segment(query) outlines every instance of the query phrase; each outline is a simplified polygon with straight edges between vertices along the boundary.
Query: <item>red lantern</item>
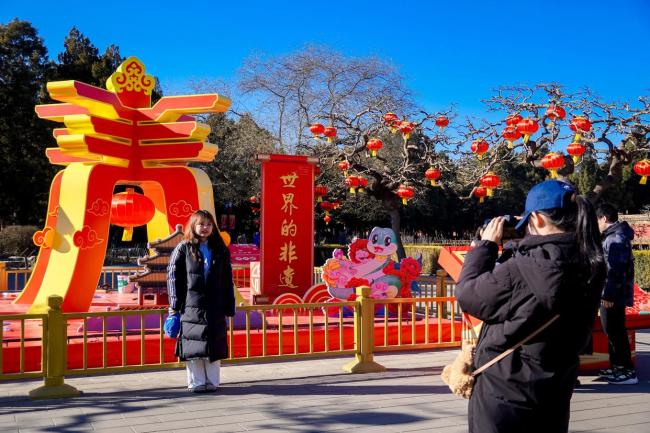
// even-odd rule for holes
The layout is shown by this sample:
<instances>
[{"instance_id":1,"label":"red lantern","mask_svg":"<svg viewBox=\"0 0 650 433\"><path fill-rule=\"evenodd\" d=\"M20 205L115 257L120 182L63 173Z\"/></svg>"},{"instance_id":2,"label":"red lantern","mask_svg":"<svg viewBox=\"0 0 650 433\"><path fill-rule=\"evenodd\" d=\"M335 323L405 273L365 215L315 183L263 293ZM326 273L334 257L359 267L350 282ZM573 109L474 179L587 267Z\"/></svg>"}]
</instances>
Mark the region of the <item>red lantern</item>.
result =
<instances>
[{"instance_id":1,"label":"red lantern","mask_svg":"<svg viewBox=\"0 0 650 433\"><path fill-rule=\"evenodd\" d=\"M512 149L513 147L513 142L517 140L521 137L521 134L514 125L509 125L504 128L502 132L502 135L506 141L508 145L508 148Z\"/></svg>"},{"instance_id":2,"label":"red lantern","mask_svg":"<svg viewBox=\"0 0 650 433\"><path fill-rule=\"evenodd\" d=\"M565 109L560 106L555 104L551 104L546 111L546 117L550 119L549 126L552 127L554 123L557 119L564 120L566 115Z\"/></svg>"},{"instance_id":3,"label":"red lantern","mask_svg":"<svg viewBox=\"0 0 650 433\"><path fill-rule=\"evenodd\" d=\"M256 204L258 202L258 198L256 196L252 196L249 198L249 202L253 204Z\"/></svg>"},{"instance_id":4,"label":"red lantern","mask_svg":"<svg viewBox=\"0 0 650 433\"><path fill-rule=\"evenodd\" d=\"M435 123L440 129L442 131L449 124L449 120L446 116L442 115L441 115L436 118Z\"/></svg>"},{"instance_id":5,"label":"red lantern","mask_svg":"<svg viewBox=\"0 0 650 433\"><path fill-rule=\"evenodd\" d=\"M425 171L425 177L431 182L431 186L436 186L436 180L440 178L441 176L441 172L438 168L432 167L431 167Z\"/></svg>"},{"instance_id":6,"label":"red lantern","mask_svg":"<svg viewBox=\"0 0 650 433\"><path fill-rule=\"evenodd\" d=\"M516 113L517 114L513 114L506 117L506 125L509 126L516 126L523 118L521 115Z\"/></svg>"},{"instance_id":7,"label":"red lantern","mask_svg":"<svg viewBox=\"0 0 650 433\"><path fill-rule=\"evenodd\" d=\"M643 185L647 184L647 179L650 175L650 160L645 160L637 162L633 167L634 170L641 178L639 183Z\"/></svg>"},{"instance_id":8,"label":"red lantern","mask_svg":"<svg viewBox=\"0 0 650 433\"><path fill-rule=\"evenodd\" d=\"M400 184L398 189L396 193L402 200L403 205L407 205L409 199L411 199L414 195L414 190L411 186L403 185L405 184Z\"/></svg>"},{"instance_id":9,"label":"red lantern","mask_svg":"<svg viewBox=\"0 0 650 433\"><path fill-rule=\"evenodd\" d=\"M546 155L542 158L541 163L542 167L550 171L551 178L557 178L557 171L564 167L565 159L564 155L559 153L551 152Z\"/></svg>"},{"instance_id":10,"label":"red lantern","mask_svg":"<svg viewBox=\"0 0 650 433\"><path fill-rule=\"evenodd\" d=\"M328 127L325 127L323 133L327 138L327 140L330 144L333 140L333 137L334 139L337 135L337 131L335 127L330 127L332 126Z\"/></svg>"},{"instance_id":11,"label":"red lantern","mask_svg":"<svg viewBox=\"0 0 650 433\"><path fill-rule=\"evenodd\" d=\"M390 128L391 132L391 133L395 133L397 130L399 126L399 119L397 115L395 113L389 112L389 113L384 114L383 119L386 125Z\"/></svg>"},{"instance_id":12,"label":"red lantern","mask_svg":"<svg viewBox=\"0 0 650 433\"><path fill-rule=\"evenodd\" d=\"M480 182L481 186L486 188L486 192L488 197L493 197L493 189L497 188L500 184L500 177L493 172L489 172L481 177Z\"/></svg>"},{"instance_id":13,"label":"red lantern","mask_svg":"<svg viewBox=\"0 0 650 433\"><path fill-rule=\"evenodd\" d=\"M323 219L327 226L331 221L333 219L328 215L325 215Z\"/></svg>"},{"instance_id":14,"label":"red lantern","mask_svg":"<svg viewBox=\"0 0 650 433\"><path fill-rule=\"evenodd\" d=\"M139 193L135 193L132 188L128 188L126 192L119 193L112 196L110 221L113 224L124 228L122 241L131 241L134 227L145 225L154 217L155 211L155 205L151 199Z\"/></svg>"},{"instance_id":15,"label":"red lantern","mask_svg":"<svg viewBox=\"0 0 650 433\"><path fill-rule=\"evenodd\" d=\"M567 148L567 153L572 156L572 157L574 164L578 163L581 157L586 151L586 147L582 144L579 142L575 142L570 144Z\"/></svg>"},{"instance_id":16,"label":"red lantern","mask_svg":"<svg viewBox=\"0 0 650 433\"><path fill-rule=\"evenodd\" d=\"M487 194L487 189L484 187L480 186L475 188L473 194L477 197L479 198L479 203L483 203L484 202L484 198Z\"/></svg>"},{"instance_id":17,"label":"red lantern","mask_svg":"<svg viewBox=\"0 0 650 433\"><path fill-rule=\"evenodd\" d=\"M319 123L315 123L310 126L310 130L314 136L314 138L318 140L320 135L324 133L325 129L324 125L323 125Z\"/></svg>"},{"instance_id":18,"label":"red lantern","mask_svg":"<svg viewBox=\"0 0 650 433\"><path fill-rule=\"evenodd\" d=\"M570 129L576 133L573 141L576 142L580 140L582 134L586 133L590 131L592 127L591 123L587 117L583 116L576 116L571 119L570 125Z\"/></svg>"},{"instance_id":19,"label":"red lantern","mask_svg":"<svg viewBox=\"0 0 650 433\"><path fill-rule=\"evenodd\" d=\"M477 139L472 142L471 149L471 151L477 155L478 160L482 160L482 156L487 152L489 148L489 144L483 139Z\"/></svg>"},{"instance_id":20,"label":"red lantern","mask_svg":"<svg viewBox=\"0 0 650 433\"><path fill-rule=\"evenodd\" d=\"M538 130L539 126L535 120L529 118L525 118L515 125L517 129L523 136L523 141L525 144L529 140L530 136L534 134Z\"/></svg>"},{"instance_id":21,"label":"red lantern","mask_svg":"<svg viewBox=\"0 0 650 433\"><path fill-rule=\"evenodd\" d=\"M409 139L411 133L415 128L415 124L412 122L406 121L402 121L399 125L399 129L402 134L405 141Z\"/></svg>"},{"instance_id":22,"label":"red lantern","mask_svg":"<svg viewBox=\"0 0 650 433\"><path fill-rule=\"evenodd\" d=\"M368 184L368 179L362 176L360 176L358 177L359 183L358 193L362 193L364 192L364 188L366 188Z\"/></svg>"},{"instance_id":23,"label":"red lantern","mask_svg":"<svg viewBox=\"0 0 650 433\"><path fill-rule=\"evenodd\" d=\"M314 192L317 198L318 203L323 201L322 199L329 191L327 187L323 185L316 185L314 189Z\"/></svg>"},{"instance_id":24,"label":"red lantern","mask_svg":"<svg viewBox=\"0 0 650 433\"><path fill-rule=\"evenodd\" d=\"M355 194L356 193L356 189L359 185L359 177L352 175L347 177L345 182L351 194Z\"/></svg>"},{"instance_id":25,"label":"red lantern","mask_svg":"<svg viewBox=\"0 0 650 433\"><path fill-rule=\"evenodd\" d=\"M327 201L323 201L319 203L320 208L324 211L326 215L329 215L329 212L335 208L334 203Z\"/></svg>"},{"instance_id":26,"label":"red lantern","mask_svg":"<svg viewBox=\"0 0 650 433\"><path fill-rule=\"evenodd\" d=\"M336 200L332 202L333 208L333 210L335 210L339 208L342 204L343 203L339 200Z\"/></svg>"},{"instance_id":27,"label":"red lantern","mask_svg":"<svg viewBox=\"0 0 650 433\"><path fill-rule=\"evenodd\" d=\"M367 143L366 147L371 151L371 155L372 157L376 157L377 156L377 152L383 147L383 142L379 139L375 138L371 138Z\"/></svg>"},{"instance_id":28,"label":"red lantern","mask_svg":"<svg viewBox=\"0 0 650 433\"><path fill-rule=\"evenodd\" d=\"M344 161L340 161L337 166L340 171L344 173L343 174L346 178L348 174L347 170L351 167L351 164L346 160L342 160Z\"/></svg>"}]
</instances>

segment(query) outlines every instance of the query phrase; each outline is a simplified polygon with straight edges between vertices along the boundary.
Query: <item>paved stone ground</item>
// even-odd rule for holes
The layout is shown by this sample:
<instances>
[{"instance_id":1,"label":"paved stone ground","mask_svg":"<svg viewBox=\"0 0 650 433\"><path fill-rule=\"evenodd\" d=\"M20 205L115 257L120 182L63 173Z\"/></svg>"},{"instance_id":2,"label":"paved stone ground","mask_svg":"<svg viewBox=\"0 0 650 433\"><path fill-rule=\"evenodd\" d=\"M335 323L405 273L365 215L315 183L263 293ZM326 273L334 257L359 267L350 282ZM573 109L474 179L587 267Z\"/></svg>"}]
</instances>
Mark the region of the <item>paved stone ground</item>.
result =
<instances>
[{"instance_id":1,"label":"paved stone ground","mask_svg":"<svg viewBox=\"0 0 650 433\"><path fill-rule=\"evenodd\" d=\"M311 432L352 431L356 433L431 431L449 433L466 432L466 401L451 395L439 377L440 369L455 356L455 350L378 355L375 359L389 368L388 372L378 374L354 375L343 373L340 367L350 359L339 358L266 364L231 365L222 367L222 390L213 394L190 394L185 389L185 370L133 374L69 378L66 382L84 391L79 398L33 402L26 397L28 391L41 384L37 381L4 382L0 384L0 432L69 432L73 431L136 432L176 431L181 432ZM577 389L572 402L571 432L641 433L650 431L650 330L636 333L640 384L633 386L613 386L599 381L593 376L581 376L583 386Z\"/></svg>"}]
</instances>

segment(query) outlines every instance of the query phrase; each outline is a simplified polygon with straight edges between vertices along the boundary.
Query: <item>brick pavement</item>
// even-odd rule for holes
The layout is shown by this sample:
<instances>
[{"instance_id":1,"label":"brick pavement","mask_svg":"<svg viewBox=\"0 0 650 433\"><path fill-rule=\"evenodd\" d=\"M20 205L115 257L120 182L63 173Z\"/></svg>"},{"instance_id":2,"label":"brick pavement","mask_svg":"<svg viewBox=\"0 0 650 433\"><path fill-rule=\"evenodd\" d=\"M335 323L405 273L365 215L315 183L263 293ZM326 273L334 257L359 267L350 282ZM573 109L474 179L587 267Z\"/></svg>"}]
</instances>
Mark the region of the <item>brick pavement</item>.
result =
<instances>
[{"instance_id":1,"label":"brick pavement","mask_svg":"<svg viewBox=\"0 0 650 433\"><path fill-rule=\"evenodd\" d=\"M439 377L440 369L455 356L455 350L377 355L376 360L389 368L385 373L354 375L343 373L341 368L350 358L338 358L265 364L231 365L222 368L223 388L216 394L191 394L185 391L185 370L103 376L73 377L65 380L85 392L80 398L31 402L26 396L28 391L40 385L40 381L5 382L0 384L0 432L70 432L74 431L137 432L175 431L180 432L315 432L352 431L356 433L433 431L448 433L465 432L467 403L449 393ZM614 386L600 382L593 376L580 377L584 385L576 391L572 404L571 431L619 433L650 431L650 398L650 332L637 332L637 344L640 384L635 386Z\"/></svg>"}]
</instances>

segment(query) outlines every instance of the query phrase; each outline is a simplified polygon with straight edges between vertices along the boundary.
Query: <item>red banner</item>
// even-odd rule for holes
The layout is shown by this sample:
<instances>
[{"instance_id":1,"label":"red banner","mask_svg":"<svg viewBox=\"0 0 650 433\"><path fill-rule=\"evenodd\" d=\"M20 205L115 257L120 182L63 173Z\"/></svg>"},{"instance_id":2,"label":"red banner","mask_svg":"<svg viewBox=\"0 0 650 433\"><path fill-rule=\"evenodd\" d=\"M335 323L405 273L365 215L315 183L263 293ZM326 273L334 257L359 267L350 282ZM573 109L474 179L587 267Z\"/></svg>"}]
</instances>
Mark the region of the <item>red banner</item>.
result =
<instances>
[{"instance_id":1,"label":"red banner","mask_svg":"<svg viewBox=\"0 0 650 433\"><path fill-rule=\"evenodd\" d=\"M314 169L317 159L303 156L279 155L259 155L258 160L262 161L261 224L261 295L268 297L268 302L272 302L276 297L284 293L291 293L302 296L312 284L313 276L314 248Z\"/></svg>"}]
</instances>

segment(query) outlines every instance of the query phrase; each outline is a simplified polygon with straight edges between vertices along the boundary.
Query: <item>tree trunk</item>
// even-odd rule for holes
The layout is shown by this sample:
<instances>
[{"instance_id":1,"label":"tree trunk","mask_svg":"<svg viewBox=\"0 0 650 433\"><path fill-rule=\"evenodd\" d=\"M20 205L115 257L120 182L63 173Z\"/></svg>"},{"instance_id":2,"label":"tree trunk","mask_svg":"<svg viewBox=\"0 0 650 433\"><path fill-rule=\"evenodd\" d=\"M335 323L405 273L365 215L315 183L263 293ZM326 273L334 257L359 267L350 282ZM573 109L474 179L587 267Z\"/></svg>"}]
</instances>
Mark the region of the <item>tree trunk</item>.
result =
<instances>
[{"instance_id":1,"label":"tree trunk","mask_svg":"<svg viewBox=\"0 0 650 433\"><path fill-rule=\"evenodd\" d=\"M389 214L391 219L391 229L395 232L397 241L397 248L398 262L406 257L405 250L402 243L401 238L401 219L399 209L399 207L391 206L389 210Z\"/></svg>"}]
</instances>

